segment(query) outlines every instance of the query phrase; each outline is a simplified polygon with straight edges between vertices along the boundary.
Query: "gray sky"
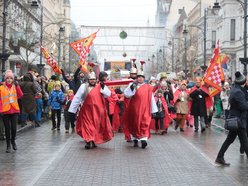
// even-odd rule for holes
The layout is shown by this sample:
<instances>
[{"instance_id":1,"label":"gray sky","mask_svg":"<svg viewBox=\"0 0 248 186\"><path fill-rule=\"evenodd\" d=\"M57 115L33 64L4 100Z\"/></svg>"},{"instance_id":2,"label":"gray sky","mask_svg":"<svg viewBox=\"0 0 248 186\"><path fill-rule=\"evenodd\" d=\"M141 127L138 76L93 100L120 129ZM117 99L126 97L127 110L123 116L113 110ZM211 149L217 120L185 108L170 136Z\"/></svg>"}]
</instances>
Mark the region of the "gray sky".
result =
<instances>
[{"instance_id":1,"label":"gray sky","mask_svg":"<svg viewBox=\"0 0 248 186\"><path fill-rule=\"evenodd\" d=\"M72 20L78 25L107 25L143 26L147 26L147 21L149 18L150 26L155 26L156 5L157 5L156 0L127 0L123 1L119 0L71 0L71 8L72 6L71 12ZM178 9L185 6L187 13L196 3L192 0L173 0L171 9L171 13L169 17L169 29L175 24L179 16L178 13Z\"/></svg>"}]
</instances>

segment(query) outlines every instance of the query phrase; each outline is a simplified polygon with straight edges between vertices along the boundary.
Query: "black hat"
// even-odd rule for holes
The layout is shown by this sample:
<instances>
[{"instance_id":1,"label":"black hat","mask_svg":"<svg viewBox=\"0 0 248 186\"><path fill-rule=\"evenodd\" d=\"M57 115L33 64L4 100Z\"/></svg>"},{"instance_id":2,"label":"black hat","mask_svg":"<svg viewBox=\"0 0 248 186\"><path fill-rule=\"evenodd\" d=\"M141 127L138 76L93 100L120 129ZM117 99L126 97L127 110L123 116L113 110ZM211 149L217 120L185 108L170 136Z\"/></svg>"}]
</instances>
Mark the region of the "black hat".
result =
<instances>
[{"instance_id":1,"label":"black hat","mask_svg":"<svg viewBox=\"0 0 248 186\"><path fill-rule=\"evenodd\" d=\"M51 78L52 80L56 80L56 78L57 80L56 75L52 75Z\"/></svg>"},{"instance_id":2,"label":"black hat","mask_svg":"<svg viewBox=\"0 0 248 186\"><path fill-rule=\"evenodd\" d=\"M241 85L245 84L246 80L245 76L238 71L236 72L235 73L235 83Z\"/></svg>"},{"instance_id":3,"label":"black hat","mask_svg":"<svg viewBox=\"0 0 248 186\"><path fill-rule=\"evenodd\" d=\"M107 78L108 75L105 71L101 71L99 74L99 81L103 81L103 77L106 76Z\"/></svg>"}]
</instances>

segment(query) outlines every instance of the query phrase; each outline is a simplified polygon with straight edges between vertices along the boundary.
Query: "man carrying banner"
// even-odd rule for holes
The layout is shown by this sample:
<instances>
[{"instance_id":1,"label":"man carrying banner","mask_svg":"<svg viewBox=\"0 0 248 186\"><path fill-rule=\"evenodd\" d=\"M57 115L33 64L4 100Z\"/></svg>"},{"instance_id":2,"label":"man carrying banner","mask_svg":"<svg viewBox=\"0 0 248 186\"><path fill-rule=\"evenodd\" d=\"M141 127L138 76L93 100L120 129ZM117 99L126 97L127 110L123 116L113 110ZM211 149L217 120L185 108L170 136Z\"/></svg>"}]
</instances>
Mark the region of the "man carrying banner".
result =
<instances>
[{"instance_id":1,"label":"man carrying banner","mask_svg":"<svg viewBox=\"0 0 248 186\"><path fill-rule=\"evenodd\" d=\"M123 119L123 124L128 127L127 128L131 135L132 135L134 143L134 147L138 147L138 140L142 141L141 142L142 149L146 148L147 144L147 140L150 135L150 130L151 114L154 113L158 112L158 111L154 97L153 92L152 94L153 89L154 88L149 85L144 83L145 78L144 73L143 71L139 71L137 74L137 80L133 83L128 86L124 91L124 94L126 98L130 98L130 102L126 111L126 113Z\"/></svg>"},{"instance_id":2,"label":"man carrying banner","mask_svg":"<svg viewBox=\"0 0 248 186\"><path fill-rule=\"evenodd\" d=\"M112 128L109 120L108 115L106 108L106 103L104 98L110 97L111 93L107 86L105 86L105 82L107 78L107 74L104 72L100 72L99 77L99 84L96 83L96 77L94 72L90 72L88 80L88 83L82 84L78 90L72 101L69 111L71 113L76 113L78 108L80 104L82 105L79 112L77 120L76 127L77 134L81 136L86 142L85 149L95 148L97 146L94 144L100 144L108 141L112 139L113 135Z\"/></svg>"}]
</instances>

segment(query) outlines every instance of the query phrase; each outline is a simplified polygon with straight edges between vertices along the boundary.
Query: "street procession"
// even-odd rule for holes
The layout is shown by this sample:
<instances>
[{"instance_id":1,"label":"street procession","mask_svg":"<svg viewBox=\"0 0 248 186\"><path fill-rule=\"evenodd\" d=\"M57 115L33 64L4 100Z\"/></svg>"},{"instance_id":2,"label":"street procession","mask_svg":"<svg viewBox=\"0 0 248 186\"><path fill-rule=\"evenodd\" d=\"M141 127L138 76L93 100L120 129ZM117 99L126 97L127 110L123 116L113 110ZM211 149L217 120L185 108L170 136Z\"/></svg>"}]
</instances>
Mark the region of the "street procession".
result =
<instances>
[{"instance_id":1,"label":"street procession","mask_svg":"<svg viewBox=\"0 0 248 186\"><path fill-rule=\"evenodd\" d=\"M0 60L0 186L14 185L69 185L178 185L248 185L248 116L247 35L247 1L201 0L145 0L128 0L124 2L111 0L104 2L97 0L88 1L84 0L44 0L25 1L3 0L0 4L1 17L0 36L1 47Z\"/></svg>"}]
</instances>

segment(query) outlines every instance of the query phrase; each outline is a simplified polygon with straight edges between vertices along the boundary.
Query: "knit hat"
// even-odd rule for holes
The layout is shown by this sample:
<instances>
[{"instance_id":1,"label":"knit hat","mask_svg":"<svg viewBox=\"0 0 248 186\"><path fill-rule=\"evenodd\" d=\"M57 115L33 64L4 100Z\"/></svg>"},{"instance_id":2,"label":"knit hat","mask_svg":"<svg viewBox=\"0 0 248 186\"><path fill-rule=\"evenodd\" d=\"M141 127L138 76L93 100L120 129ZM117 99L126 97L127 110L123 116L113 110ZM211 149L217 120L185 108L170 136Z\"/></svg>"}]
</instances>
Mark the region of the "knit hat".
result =
<instances>
[{"instance_id":1,"label":"knit hat","mask_svg":"<svg viewBox=\"0 0 248 186\"><path fill-rule=\"evenodd\" d=\"M235 83L241 85L245 84L246 80L245 76L238 71L236 72L235 73Z\"/></svg>"},{"instance_id":2,"label":"knit hat","mask_svg":"<svg viewBox=\"0 0 248 186\"><path fill-rule=\"evenodd\" d=\"M5 73L4 79L6 80L8 77L12 77L10 78L14 79L14 75L11 70L7 70Z\"/></svg>"}]
</instances>

